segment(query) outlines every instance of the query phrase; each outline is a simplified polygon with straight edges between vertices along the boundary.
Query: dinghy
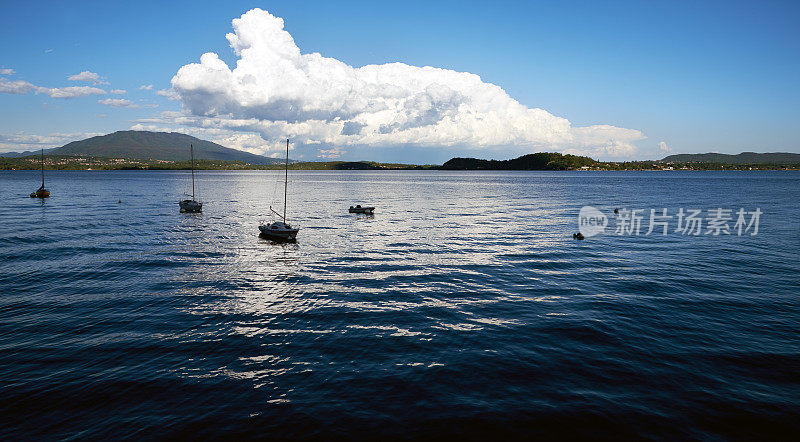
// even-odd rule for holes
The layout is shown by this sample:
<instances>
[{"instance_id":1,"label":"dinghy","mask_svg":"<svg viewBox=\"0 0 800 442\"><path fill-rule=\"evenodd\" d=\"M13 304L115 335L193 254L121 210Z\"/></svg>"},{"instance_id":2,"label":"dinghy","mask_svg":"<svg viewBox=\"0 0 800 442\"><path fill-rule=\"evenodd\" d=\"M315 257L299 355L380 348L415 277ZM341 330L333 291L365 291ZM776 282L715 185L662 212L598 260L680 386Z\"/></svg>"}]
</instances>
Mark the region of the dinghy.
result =
<instances>
[{"instance_id":1,"label":"dinghy","mask_svg":"<svg viewBox=\"0 0 800 442\"><path fill-rule=\"evenodd\" d=\"M375 207L363 207L359 205L354 206L350 206L348 211L350 212L348 213L365 214L369 214L369 215L373 214Z\"/></svg>"}]
</instances>

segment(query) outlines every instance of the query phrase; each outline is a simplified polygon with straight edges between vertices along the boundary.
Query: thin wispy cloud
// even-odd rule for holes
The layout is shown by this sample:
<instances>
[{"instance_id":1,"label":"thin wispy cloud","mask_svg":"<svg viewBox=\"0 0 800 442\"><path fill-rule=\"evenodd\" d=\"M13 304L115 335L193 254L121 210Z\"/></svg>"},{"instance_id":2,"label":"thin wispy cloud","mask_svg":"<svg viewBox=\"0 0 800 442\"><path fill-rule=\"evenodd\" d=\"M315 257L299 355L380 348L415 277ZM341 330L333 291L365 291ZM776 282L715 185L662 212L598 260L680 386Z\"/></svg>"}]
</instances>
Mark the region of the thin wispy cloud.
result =
<instances>
[{"instance_id":1,"label":"thin wispy cloud","mask_svg":"<svg viewBox=\"0 0 800 442\"><path fill-rule=\"evenodd\" d=\"M530 108L513 99L499 86L485 82L475 74L431 67L420 67L399 63L353 67L341 61L315 53L303 54L285 28L282 19L260 9L253 9L233 21L234 32L226 36L237 58L234 70L213 53L202 54L200 62L182 66L172 80L172 88L180 99L187 117L199 126L257 133L270 142L289 136L301 143L343 146L463 146L475 148L512 147L521 151L554 150L605 157L628 156L638 150L634 143L645 138L641 131L606 125L575 127L565 118L559 117L539 108Z\"/></svg>"},{"instance_id":2,"label":"thin wispy cloud","mask_svg":"<svg viewBox=\"0 0 800 442\"><path fill-rule=\"evenodd\" d=\"M128 93L126 92L128 91L121 89L114 89L110 91L109 92L109 93L113 94L117 94L119 95Z\"/></svg>"},{"instance_id":3,"label":"thin wispy cloud","mask_svg":"<svg viewBox=\"0 0 800 442\"><path fill-rule=\"evenodd\" d=\"M139 87L139 90L151 90L153 89L153 85L151 84L149 85L143 85Z\"/></svg>"},{"instance_id":4,"label":"thin wispy cloud","mask_svg":"<svg viewBox=\"0 0 800 442\"><path fill-rule=\"evenodd\" d=\"M119 108L138 108L139 106L130 100L126 99L107 98L107 99L98 100L98 103L108 106Z\"/></svg>"},{"instance_id":5,"label":"thin wispy cloud","mask_svg":"<svg viewBox=\"0 0 800 442\"><path fill-rule=\"evenodd\" d=\"M35 150L46 148L59 147L70 142L103 134L92 132L62 133L56 133L48 135L37 135L20 132L15 134L0 134L0 152L5 152Z\"/></svg>"},{"instance_id":6,"label":"thin wispy cloud","mask_svg":"<svg viewBox=\"0 0 800 442\"><path fill-rule=\"evenodd\" d=\"M199 127L197 121L178 112L167 111L162 113L159 117L138 119L135 124L130 127L131 130L139 130L183 133L214 142L227 147L252 153L271 156L274 152L278 157L285 147L280 143L271 143L266 141L257 133L238 131L216 127Z\"/></svg>"},{"instance_id":7,"label":"thin wispy cloud","mask_svg":"<svg viewBox=\"0 0 800 442\"><path fill-rule=\"evenodd\" d=\"M334 159L339 158L346 152L340 148L335 147L330 149L321 149L319 152L319 157L327 159Z\"/></svg>"},{"instance_id":8,"label":"thin wispy cloud","mask_svg":"<svg viewBox=\"0 0 800 442\"><path fill-rule=\"evenodd\" d=\"M37 86L24 80L18 80L12 81L5 78L0 78L0 93L21 95L33 92L37 94L43 94L48 95L53 98L69 99L94 95L102 95L107 94L105 90L89 86L75 86L59 88L50 88Z\"/></svg>"},{"instance_id":9,"label":"thin wispy cloud","mask_svg":"<svg viewBox=\"0 0 800 442\"><path fill-rule=\"evenodd\" d=\"M107 93L105 90L94 87L86 86L71 86L73 87L53 88L47 88L39 87L36 92L46 94L53 98L59 98L66 99L83 97L95 95L104 95Z\"/></svg>"},{"instance_id":10,"label":"thin wispy cloud","mask_svg":"<svg viewBox=\"0 0 800 442\"><path fill-rule=\"evenodd\" d=\"M4 69L0 69L0 75L12 75L15 73L15 69L5 68Z\"/></svg>"}]
</instances>

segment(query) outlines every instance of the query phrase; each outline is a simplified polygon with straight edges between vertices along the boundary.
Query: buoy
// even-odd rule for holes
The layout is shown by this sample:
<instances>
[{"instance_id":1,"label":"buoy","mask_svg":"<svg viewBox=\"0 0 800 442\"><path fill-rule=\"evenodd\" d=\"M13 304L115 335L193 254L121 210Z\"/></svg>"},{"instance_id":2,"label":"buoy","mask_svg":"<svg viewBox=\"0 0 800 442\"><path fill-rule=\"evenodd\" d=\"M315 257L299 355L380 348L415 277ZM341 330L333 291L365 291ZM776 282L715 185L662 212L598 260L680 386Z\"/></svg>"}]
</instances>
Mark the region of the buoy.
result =
<instances>
[{"instance_id":1,"label":"buoy","mask_svg":"<svg viewBox=\"0 0 800 442\"><path fill-rule=\"evenodd\" d=\"M585 238L583 234L579 232L573 234L573 238L579 240L583 240Z\"/></svg>"},{"instance_id":2,"label":"buoy","mask_svg":"<svg viewBox=\"0 0 800 442\"><path fill-rule=\"evenodd\" d=\"M618 214L619 213L619 209L617 208L615 208L614 211L615 214Z\"/></svg>"},{"instance_id":3,"label":"buoy","mask_svg":"<svg viewBox=\"0 0 800 442\"><path fill-rule=\"evenodd\" d=\"M118 200L118 204L121 204L121 200Z\"/></svg>"}]
</instances>

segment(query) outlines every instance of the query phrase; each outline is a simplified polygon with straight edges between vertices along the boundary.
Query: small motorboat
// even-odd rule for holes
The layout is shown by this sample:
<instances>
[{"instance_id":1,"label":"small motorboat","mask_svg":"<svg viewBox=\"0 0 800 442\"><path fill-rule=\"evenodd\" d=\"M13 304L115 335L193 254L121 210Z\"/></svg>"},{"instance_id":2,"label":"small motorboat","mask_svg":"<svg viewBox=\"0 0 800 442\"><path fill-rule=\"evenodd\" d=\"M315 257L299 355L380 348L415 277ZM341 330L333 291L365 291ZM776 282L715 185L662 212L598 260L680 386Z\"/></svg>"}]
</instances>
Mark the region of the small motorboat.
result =
<instances>
[{"instance_id":1,"label":"small motorboat","mask_svg":"<svg viewBox=\"0 0 800 442\"><path fill-rule=\"evenodd\" d=\"M350 206L348 211L350 212L348 213L367 214L373 214L375 207L362 207L361 205L358 205L354 206Z\"/></svg>"}]
</instances>

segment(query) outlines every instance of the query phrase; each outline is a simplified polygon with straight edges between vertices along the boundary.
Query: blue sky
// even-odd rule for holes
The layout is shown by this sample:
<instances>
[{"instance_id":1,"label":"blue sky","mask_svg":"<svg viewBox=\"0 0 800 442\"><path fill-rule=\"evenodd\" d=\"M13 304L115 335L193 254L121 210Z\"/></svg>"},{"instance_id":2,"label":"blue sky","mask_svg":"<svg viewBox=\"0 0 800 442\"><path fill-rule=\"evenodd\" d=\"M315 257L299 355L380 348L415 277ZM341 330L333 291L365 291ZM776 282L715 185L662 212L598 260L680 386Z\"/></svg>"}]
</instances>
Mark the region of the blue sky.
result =
<instances>
[{"instance_id":1,"label":"blue sky","mask_svg":"<svg viewBox=\"0 0 800 442\"><path fill-rule=\"evenodd\" d=\"M456 154L505 159L528 151L557 149L613 159L658 158L670 152L704 152L779 151L800 152L797 140L800 111L800 33L797 26L800 10L797 2L394 2L201 2L62 2L0 2L0 72L7 83L23 81L38 88L97 87L107 94L55 99L42 89L18 94L0 93L0 150L9 151L55 145L90 134L137 128L166 128L184 131L234 147L270 155L278 117L241 101L229 104L233 116L211 115L224 131L202 132L198 121L219 110L196 100L209 95L209 85L181 84L174 88L170 81L183 66L198 62L202 53L213 52L233 70L238 59L225 37L233 29L230 21L257 7L285 20L285 28L303 54L318 53L353 67L398 62L413 66L429 66L479 75L482 82L497 85L524 108L543 110L575 127L595 128L601 125L638 132L642 135L608 135L621 145L617 150L594 148L606 142L594 129L579 145L549 133L489 138L468 128L449 142L446 129L437 125L400 134L421 111L391 116L373 132L396 131L392 136L369 142L366 134L377 115L357 112L336 121L364 125L364 137L320 136L318 131L297 134L296 157L358 159L423 163L443 161ZM478 96L435 78L425 83L452 86L444 105L434 99L434 115L422 124L463 117L458 103L474 102ZM67 79L84 71L100 74L105 85ZM259 120L259 128L233 129L229 118ZM155 91L172 89L181 99L170 100ZM297 105L310 105L308 96L290 96ZM189 112L195 122L185 125L176 115ZM131 107L113 107L98 100L130 100L109 103ZM437 135L426 142L415 139L430 133ZM125 94L110 94L113 89L125 89ZM357 91L367 102L374 98ZM190 112L183 104L194 103Z\"/></svg>"}]
</instances>

